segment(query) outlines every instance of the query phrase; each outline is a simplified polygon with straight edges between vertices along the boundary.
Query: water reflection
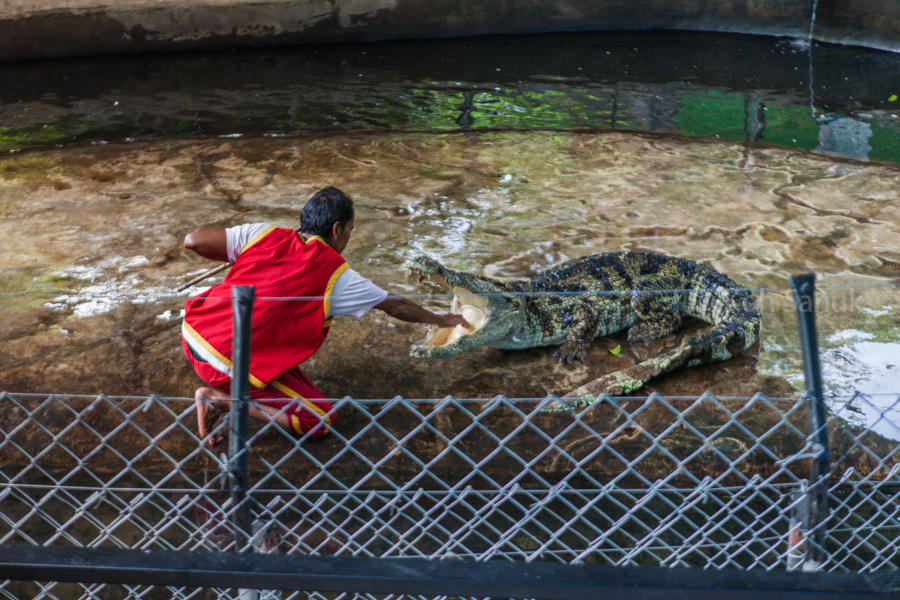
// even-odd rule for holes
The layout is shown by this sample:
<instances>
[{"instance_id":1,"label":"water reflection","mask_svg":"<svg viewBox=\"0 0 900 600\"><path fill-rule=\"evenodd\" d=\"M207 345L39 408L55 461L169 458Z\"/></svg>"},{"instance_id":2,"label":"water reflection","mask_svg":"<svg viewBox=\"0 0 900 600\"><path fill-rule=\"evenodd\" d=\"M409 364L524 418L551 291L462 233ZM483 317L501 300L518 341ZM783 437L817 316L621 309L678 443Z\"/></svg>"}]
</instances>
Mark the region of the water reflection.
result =
<instances>
[{"instance_id":1,"label":"water reflection","mask_svg":"<svg viewBox=\"0 0 900 600\"><path fill-rule=\"evenodd\" d=\"M507 129L619 129L677 133L700 137L780 146L881 161L900 161L900 120L897 115L895 75L900 68L900 55L825 45L800 48L790 42L769 38L689 32L563 34L335 45L269 50L52 61L40 63L0 65L0 77L9 83L0 90L0 151L73 142L109 141L176 136L295 135L305 131Z\"/></svg>"},{"instance_id":2,"label":"water reflection","mask_svg":"<svg viewBox=\"0 0 900 600\"><path fill-rule=\"evenodd\" d=\"M854 329L846 329L828 336L824 341L821 354L822 374L829 395L832 408L843 418L858 425L863 426L892 439L900 440L900 377L900 341L878 341L878 336L871 332Z\"/></svg>"},{"instance_id":3,"label":"water reflection","mask_svg":"<svg viewBox=\"0 0 900 600\"><path fill-rule=\"evenodd\" d=\"M823 375L835 393L846 394L856 391L865 394L886 394L900 397L900 342L884 342L872 341L876 336L870 333L848 330L831 336L828 340L829 345L840 344L835 347L824 350L822 354Z\"/></svg>"}]
</instances>

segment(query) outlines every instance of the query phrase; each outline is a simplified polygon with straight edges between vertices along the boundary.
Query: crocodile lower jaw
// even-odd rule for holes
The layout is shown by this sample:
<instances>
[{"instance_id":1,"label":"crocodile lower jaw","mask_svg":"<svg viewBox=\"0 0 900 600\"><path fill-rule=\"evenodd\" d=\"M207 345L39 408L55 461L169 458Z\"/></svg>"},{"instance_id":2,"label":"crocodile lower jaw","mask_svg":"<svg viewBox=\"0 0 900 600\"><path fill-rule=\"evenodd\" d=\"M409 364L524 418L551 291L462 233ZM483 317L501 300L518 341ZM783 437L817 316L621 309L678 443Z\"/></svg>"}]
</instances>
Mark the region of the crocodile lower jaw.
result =
<instances>
[{"instance_id":1,"label":"crocodile lower jaw","mask_svg":"<svg viewBox=\"0 0 900 600\"><path fill-rule=\"evenodd\" d=\"M458 342L461 338L474 333L484 327L490 316L490 308L487 301L484 297L473 294L468 289L457 287L453 289L454 294L450 312L456 314L461 314L469 324L470 328L459 325L452 327L435 328L429 332L419 346L423 348L434 348L450 346Z\"/></svg>"}]
</instances>

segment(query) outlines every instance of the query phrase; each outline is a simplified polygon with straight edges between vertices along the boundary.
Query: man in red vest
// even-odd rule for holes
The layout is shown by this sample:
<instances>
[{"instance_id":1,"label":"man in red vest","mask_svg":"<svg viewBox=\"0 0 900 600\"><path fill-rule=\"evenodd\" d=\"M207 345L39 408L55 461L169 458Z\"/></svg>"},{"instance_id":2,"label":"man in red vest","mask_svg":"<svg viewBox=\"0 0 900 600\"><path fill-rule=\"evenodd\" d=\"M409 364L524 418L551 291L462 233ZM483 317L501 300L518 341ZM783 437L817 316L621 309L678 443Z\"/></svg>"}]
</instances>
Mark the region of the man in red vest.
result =
<instances>
[{"instance_id":1,"label":"man in red vest","mask_svg":"<svg viewBox=\"0 0 900 600\"><path fill-rule=\"evenodd\" d=\"M298 366L317 351L326 338L334 315L361 318L374 307L400 320L449 327L469 324L458 314L435 314L404 298L388 296L386 292L350 268L341 255L348 243L354 226L353 201L339 189L326 188L313 195L301 212L301 233L260 223L228 228L199 228L185 237L185 247L209 259L233 262L233 266L223 281L186 301L182 335L184 352L199 376L210 386L198 388L195 394L199 432L211 445L223 440L220 432L209 435L220 414L230 408L230 397L232 338L231 287L254 285L256 298L251 319L250 398L249 416L262 421L272 421L292 433L316 437L327 432L335 417L332 405Z\"/></svg>"}]
</instances>

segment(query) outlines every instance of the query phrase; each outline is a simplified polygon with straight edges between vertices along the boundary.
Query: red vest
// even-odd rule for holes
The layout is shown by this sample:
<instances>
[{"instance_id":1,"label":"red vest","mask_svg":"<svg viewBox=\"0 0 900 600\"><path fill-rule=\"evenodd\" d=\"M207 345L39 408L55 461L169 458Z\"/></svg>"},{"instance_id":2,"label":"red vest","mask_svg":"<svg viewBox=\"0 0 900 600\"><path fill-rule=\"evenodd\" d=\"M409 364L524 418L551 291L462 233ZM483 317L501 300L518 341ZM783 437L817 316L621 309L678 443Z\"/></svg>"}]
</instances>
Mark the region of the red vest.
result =
<instances>
[{"instance_id":1,"label":"red vest","mask_svg":"<svg viewBox=\"0 0 900 600\"><path fill-rule=\"evenodd\" d=\"M341 256L317 236L305 241L294 230L271 227L263 231L246 245L224 280L203 293L188 299L185 308L185 332L197 343L203 346L231 369L233 320L231 302L232 286L252 285L256 288L251 319L250 383L260 389L273 379L304 361L317 351L327 336L331 322L327 317L330 309L330 298L336 280L349 266Z\"/></svg>"}]
</instances>

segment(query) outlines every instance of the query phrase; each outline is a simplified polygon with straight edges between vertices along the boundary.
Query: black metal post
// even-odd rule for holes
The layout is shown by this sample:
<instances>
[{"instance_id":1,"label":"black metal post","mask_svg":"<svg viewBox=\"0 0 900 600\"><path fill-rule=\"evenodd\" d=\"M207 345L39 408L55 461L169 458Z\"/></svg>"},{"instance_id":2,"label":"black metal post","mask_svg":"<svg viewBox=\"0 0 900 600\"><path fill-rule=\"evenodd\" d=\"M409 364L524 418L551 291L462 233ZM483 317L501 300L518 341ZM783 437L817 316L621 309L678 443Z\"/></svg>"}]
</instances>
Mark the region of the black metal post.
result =
<instances>
[{"instance_id":1,"label":"black metal post","mask_svg":"<svg viewBox=\"0 0 900 600\"><path fill-rule=\"evenodd\" d=\"M250 551L249 545L251 521L247 493L249 486L247 467L246 443L249 396L249 367L252 307L254 299L254 286L237 286L232 288L233 330L232 375L231 394L232 398L230 416L229 445L229 465L232 507L233 511L231 519L234 529L236 551Z\"/></svg>"},{"instance_id":2,"label":"black metal post","mask_svg":"<svg viewBox=\"0 0 900 600\"><path fill-rule=\"evenodd\" d=\"M824 543L825 535L825 522L828 512L828 496L830 484L830 453L815 321L815 274L805 274L790 277L797 311L806 390L805 395L809 416L810 430L808 442L813 454L808 489L808 509L804 515L805 519L804 527L808 540L806 561L803 566L803 570L819 570L823 565L826 558Z\"/></svg>"}]
</instances>

